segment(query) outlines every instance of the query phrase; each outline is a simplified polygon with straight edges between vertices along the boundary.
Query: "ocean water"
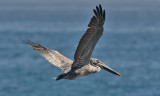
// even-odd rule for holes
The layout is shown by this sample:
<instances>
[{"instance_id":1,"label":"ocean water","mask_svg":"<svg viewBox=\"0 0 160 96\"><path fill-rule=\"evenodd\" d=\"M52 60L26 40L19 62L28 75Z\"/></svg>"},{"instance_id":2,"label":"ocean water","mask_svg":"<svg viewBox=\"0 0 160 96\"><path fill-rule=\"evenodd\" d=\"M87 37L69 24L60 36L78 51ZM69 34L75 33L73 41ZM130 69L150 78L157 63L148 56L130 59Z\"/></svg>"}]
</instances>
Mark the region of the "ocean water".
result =
<instances>
[{"instance_id":1,"label":"ocean water","mask_svg":"<svg viewBox=\"0 0 160 96\"><path fill-rule=\"evenodd\" d=\"M53 66L42 57L35 51L31 49L28 45L22 44L20 40L29 39L37 42L44 46L58 51L67 57L73 60L74 53L81 37L87 29L87 26L93 14L91 5L86 11L84 8L76 10L81 10L80 12L66 8L66 10L55 10L54 7L39 7L32 10L25 6L18 7L8 6L7 9L1 10L0 21L0 96L70 96L160 96L160 43L160 18L159 20L160 12L157 10L137 10L139 9L131 10L113 10L107 9L106 22L104 28L104 33L102 37L99 41L93 53L92 57L97 58L118 72L122 74L121 78L103 70L97 73L74 80L64 80L56 81L52 79L63 72L58 68Z\"/></svg>"}]
</instances>

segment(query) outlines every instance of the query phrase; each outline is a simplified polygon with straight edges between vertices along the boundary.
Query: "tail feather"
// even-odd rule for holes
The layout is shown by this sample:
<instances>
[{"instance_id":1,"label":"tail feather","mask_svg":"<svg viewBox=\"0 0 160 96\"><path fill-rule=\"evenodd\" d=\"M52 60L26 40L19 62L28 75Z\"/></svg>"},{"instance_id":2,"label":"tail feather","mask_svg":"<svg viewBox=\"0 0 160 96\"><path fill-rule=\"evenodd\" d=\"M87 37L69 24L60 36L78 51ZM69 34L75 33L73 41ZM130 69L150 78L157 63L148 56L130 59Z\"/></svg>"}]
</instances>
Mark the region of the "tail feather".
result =
<instances>
[{"instance_id":1,"label":"tail feather","mask_svg":"<svg viewBox=\"0 0 160 96\"><path fill-rule=\"evenodd\" d=\"M56 78L56 82L58 80L64 79L64 77L68 74L64 73L60 75Z\"/></svg>"}]
</instances>

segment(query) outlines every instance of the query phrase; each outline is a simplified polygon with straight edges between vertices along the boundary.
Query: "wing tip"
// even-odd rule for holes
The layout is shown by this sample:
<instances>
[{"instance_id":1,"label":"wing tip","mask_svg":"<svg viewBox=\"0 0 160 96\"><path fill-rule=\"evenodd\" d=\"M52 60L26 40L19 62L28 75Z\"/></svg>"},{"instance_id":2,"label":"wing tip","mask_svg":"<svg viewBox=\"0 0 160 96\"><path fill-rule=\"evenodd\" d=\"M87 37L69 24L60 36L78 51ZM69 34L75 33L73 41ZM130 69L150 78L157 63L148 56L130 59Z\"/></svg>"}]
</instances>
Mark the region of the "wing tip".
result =
<instances>
[{"instance_id":1,"label":"wing tip","mask_svg":"<svg viewBox=\"0 0 160 96\"><path fill-rule=\"evenodd\" d=\"M104 11L101 4L100 3L98 7L97 5L95 9L93 9L94 13L97 18L105 20L105 8Z\"/></svg>"},{"instance_id":2,"label":"wing tip","mask_svg":"<svg viewBox=\"0 0 160 96\"><path fill-rule=\"evenodd\" d=\"M25 39L21 41L22 43L30 45L34 50L45 49L47 49L36 42L28 40L29 39Z\"/></svg>"},{"instance_id":3,"label":"wing tip","mask_svg":"<svg viewBox=\"0 0 160 96\"><path fill-rule=\"evenodd\" d=\"M90 24L89 22L88 27L92 27L96 25L96 23L102 20L104 23L105 19L105 8L104 11L101 5L100 3L98 7L97 5L95 9L93 9L94 14L95 14L91 19Z\"/></svg>"},{"instance_id":4,"label":"wing tip","mask_svg":"<svg viewBox=\"0 0 160 96\"><path fill-rule=\"evenodd\" d=\"M20 42L22 43L32 45L36 43L32 41L29 40L29 39L25 39Z\"/></svg>"}]
</instances>

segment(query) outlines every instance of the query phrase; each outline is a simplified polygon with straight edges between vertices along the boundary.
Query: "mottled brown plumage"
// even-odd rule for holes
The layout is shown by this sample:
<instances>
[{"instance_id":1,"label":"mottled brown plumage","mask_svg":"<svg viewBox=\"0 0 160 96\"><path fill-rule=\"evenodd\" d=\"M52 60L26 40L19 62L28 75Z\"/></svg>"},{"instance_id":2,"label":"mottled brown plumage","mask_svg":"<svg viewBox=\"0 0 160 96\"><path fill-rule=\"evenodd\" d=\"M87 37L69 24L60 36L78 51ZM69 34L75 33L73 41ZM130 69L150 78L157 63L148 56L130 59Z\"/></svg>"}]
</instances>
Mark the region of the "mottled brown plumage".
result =
<instances>
[{"instance_id":1,"label":"mottled brown plumage","mask_svg":"<svg viewBox=\"0 0 160 96\"><path fill-rule=\"evenodd\" d=\"M98 72L102 69L101 68L112 73L120 76L120 74L107 66L99 60L95 58L91 58L91 56L95 46L102 35L103 33L103 27L105 20L105 10L102 9L101 5L97 6L96 5L96 9L93 9L95 16L92 17L90 22L88 25L89 28L87 30L80 40L74 56L74 61L71 60L64 56L58 52L57 51L46 48L35 42L33 42L29 40L23 40L23 43L28 44L35 50L37 51L46 59L52 64L60 68L64 71L64 73L58 76L56 80L65 79L73 80L82 76L83 76Z\"/></svg>"}]
</instances>

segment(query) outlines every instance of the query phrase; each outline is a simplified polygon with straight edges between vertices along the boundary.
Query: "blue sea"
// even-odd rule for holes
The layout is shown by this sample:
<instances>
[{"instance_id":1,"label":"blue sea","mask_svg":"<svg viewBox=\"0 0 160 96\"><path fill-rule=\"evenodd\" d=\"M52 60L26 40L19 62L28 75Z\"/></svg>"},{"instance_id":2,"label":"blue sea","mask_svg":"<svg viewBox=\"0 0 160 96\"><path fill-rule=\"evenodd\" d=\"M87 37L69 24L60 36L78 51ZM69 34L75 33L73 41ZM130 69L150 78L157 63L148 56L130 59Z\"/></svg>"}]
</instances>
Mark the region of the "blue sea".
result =
<instances>
[{"instance_id":1,"label":"blue sea","mask_svg":"<svg viewBox=\"0 0 160 96\"><path fill-rule=\"evenodd\" d=\"M75 80L63 80L57 81L52 78L55 77L64 72L60 70L60 69L52 65L27 45L21 43L21 40L28 39L39 43L44 46L58 51L65 56L73 60L74 53L81 37L85 32L90 19L93 15L92 9L97 5L93 4L80 6L72 5L75 7L69 6L59 6L52 6L52 4L44 3L46 4L41 3L36 5L36 1L32 4L22 2L17 4L13 2L11 4L7 2L0 4L0 75L0 96L160 96L160 21L160 11L153 8L125 8L118 9L120 8L107 7L106 3L101 5L106 9L106 21L104 27L104 33L95 48L92 57L97 58L118 72L123 75L120 77L103 70L97 73L79 78Z\"/></svg>"}]
</instances>

